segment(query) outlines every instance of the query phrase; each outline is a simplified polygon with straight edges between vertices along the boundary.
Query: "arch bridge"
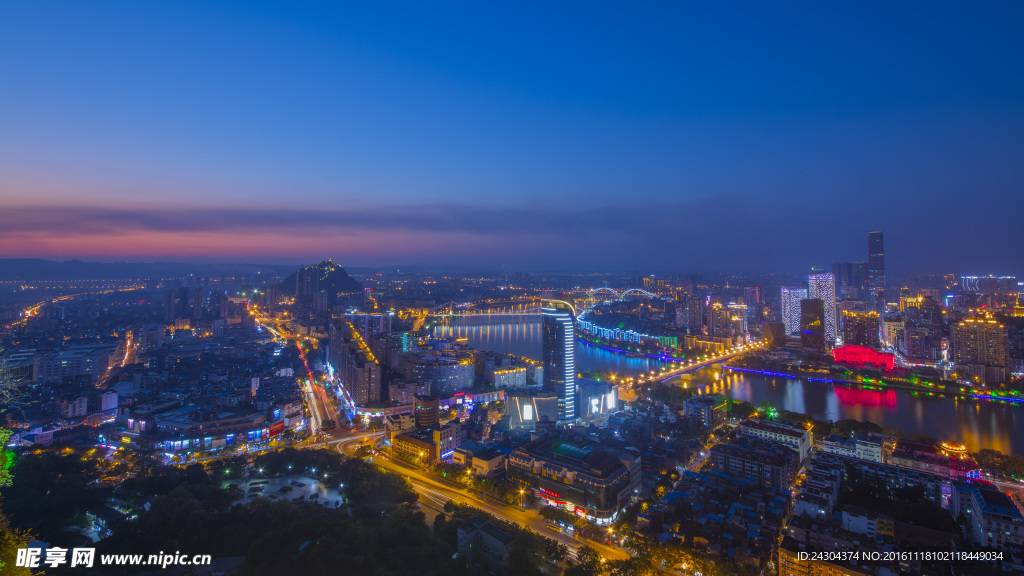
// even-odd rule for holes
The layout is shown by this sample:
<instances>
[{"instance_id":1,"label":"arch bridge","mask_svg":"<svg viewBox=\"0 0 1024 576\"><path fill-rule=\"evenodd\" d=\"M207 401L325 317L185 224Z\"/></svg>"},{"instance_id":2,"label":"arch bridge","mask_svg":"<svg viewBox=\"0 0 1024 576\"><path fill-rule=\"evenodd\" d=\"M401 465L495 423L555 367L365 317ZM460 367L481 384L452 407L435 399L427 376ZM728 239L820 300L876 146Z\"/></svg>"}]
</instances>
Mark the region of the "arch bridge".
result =
<instances>
[{"instance_id":1,"label":"arch bridge","mask_svg":"<svg viewBox=\"0 0 1024 576\"><path fill-rule=\"evenodd\" d=\"M638 288L634 288L618 291L609 287L599 287L587 291L587 300L596 302L600 299L604 301L610 301L613 299L617 301L623 301L626 296L635 295L644 297L657 299L659 296L648 291ZM601 298L605 294L609 296Z\"/></svg>"}]
</instances>

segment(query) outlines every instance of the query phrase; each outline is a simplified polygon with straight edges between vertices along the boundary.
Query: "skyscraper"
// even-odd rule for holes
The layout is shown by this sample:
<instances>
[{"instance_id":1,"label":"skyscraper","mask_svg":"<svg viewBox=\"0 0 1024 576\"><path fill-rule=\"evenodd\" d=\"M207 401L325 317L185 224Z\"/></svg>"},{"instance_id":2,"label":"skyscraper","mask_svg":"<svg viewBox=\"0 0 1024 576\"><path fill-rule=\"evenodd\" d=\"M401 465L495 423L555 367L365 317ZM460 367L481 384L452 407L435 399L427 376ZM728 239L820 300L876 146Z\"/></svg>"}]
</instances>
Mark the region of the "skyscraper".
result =
<instances>
[{"instance_id":1,"label":"skyscraper","mask_svg":"<svg viewBox=\"0 0 1024 576\"><path fill-rule=\"evenodd\" d=\"M805 299L800 302L800 335L802 347L821 351L825 350L825 341L824 322L825 310L824 303L819 299Z\"/></svg>"},{"instance_id":2,"label":"skyscraper","mask_svg":"<svg viewBox=\"0 0 1024 576\"><path fill-rule=\"evenodd\" d=\"M808 285L809 285L807 298L822 300L824 307L825 329L825 339L831 341L835 341L837 337L837 323L835 289L835 278L833 274L829 273L817 273L809 275Z\"/></svg>"},{"instance_id":3,"label":"skyscraper","mask_svg":"<svg viewBox=\"0 0 1024 576\"><path fill-rule=\"evenodd\" d=\"M837 291L837 295L842 299L863 299L867 291L867 262L845 262L836 262L832 264L832 270L835 280Z\"/></svg>"},{"instance_id":4,"label":"skyscraper","mask_svg":"<svg viewBox=\"0 0 1024 576\"><path fill-rule=\"evenodd\" d=\"M963 379L971 379L982 382L1002 382L1006 380L1009 372L1009 344L1006 328L990 315L986 314L963 320L953 327L954 369Z\"/></svg>"},{"instance_id":5,"label":"skyscraper","mask_svg":"<svg viewBox=\"0 0 1024 576\"><path fill-rule=\"evenodd\" d=\"M877 306L884 305L885 277L883 234L881 231L873 231L868 233L868 286L872 301Z\"/></svg>"},{"instance_id":6,"label":"skyscraper","mask_svg":"<svg viewBox=\"0 0 1024 576\"><path fill-rule=\"evenodd\" d=\"M842 317L843 345L859 345L877 349L880 345L879 338L879 314L875 312L860 312L844 310Z\"/></svg>"},{"instance_id":7,"label":"skyscraper","mask_svg":"<svg viewBox=\"0 0 1024 576\"><path fill-rule=\"evenodd\" d=\"M808 295L807 289L792 287L781 287L781 314L787 335L792 334L800 329L801 300L806 299Z\"/></svg>"},{"instance_id":8,"label":"skyscraper","mask_svg":"<svg viewBox=\"0 0 1024 576\"><path fill-rule=\"evenodd\" d=\"M569 424L575 421L575 363L574 308L566 302L554 300L545 300L542 305L543 325L542 359L543 365L543 386L545 390L555 392L558 397L558 420L560 424Z\"/></svg>"}]
</instances>

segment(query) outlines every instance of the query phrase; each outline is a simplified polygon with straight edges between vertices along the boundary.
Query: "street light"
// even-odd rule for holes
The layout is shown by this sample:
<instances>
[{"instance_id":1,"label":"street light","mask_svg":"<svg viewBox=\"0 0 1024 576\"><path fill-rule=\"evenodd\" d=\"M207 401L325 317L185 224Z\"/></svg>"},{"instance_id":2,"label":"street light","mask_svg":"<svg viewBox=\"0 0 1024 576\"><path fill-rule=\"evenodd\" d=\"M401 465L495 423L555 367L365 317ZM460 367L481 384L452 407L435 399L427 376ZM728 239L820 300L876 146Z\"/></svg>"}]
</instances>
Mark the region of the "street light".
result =
<instances>
[{"instance_id":1,"label":"street light","mask_svg":"<svg viewBox=\"0 0 1024 576\"><path fill-rule=\"evenodd\" d=\"M520 489L520 500L521 510L525 510L524 504L523 503L524 489Z\"/></svg>"}]
</instances>

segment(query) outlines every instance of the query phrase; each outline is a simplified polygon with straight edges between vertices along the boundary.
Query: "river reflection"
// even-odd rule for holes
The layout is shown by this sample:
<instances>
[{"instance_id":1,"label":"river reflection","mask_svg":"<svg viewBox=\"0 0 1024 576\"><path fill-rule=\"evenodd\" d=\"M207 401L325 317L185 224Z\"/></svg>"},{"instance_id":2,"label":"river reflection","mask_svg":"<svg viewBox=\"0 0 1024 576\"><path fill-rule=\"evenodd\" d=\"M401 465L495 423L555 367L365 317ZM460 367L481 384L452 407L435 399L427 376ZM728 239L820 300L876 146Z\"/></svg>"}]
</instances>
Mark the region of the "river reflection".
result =
<instances>
[{"instance_id":1,"label":"river reflection","mask_svg":"<svg viewBox=\"0 0 1024 576\"><path fill-rule=\"evenodd\" d=\"M909 434L922 433L943 440L958 440L973 451L983 448L992 448L1007 453L1013 452L1024 453L1024 427L1018 426L1018 417L1024 413L1024 408L1006 404L913 395L907 392L890 390L881 392L723 369L716 380L712 367L693 373L691 381L675 379L670 382L701 390L721 393L731 398L759 404L767 399L779 408L807 414L817 419L834 420L851 419L874 422L883 427L897 428ZM435 327L435 335L465 337L474 348L515 354L540 360L542 341L540 316L483 316L456 318ZM664 364L655 360L631 358L578 342L576 353L578 371L609 370L626 376L660 369Z\"/></svg>"},{"instance_id":2,"label":"river reflection","mask_svg":"<svg viewBox=\"0 0 1024 576\"><path fill-rule=\"evenodd\" d=\"M983 448L991 448L1005 452L1024 452L1024 430L1017 425L1022 408L1007 404L913 395L908 392L894 390L878 391L846 387L819 382L807 382L797 379L775 377L743 372L724 370L716 381L712 368L706 368L693 374L691 381L671 380L703 392L717 392L734 399L759 404L767 400L779 408L807 414L816 419L831 420L853 419L873 422L883 427L897 428L911 434L922 433L943 440L957 440L973 451Z\"/></svg>"},{"instance_id":3,"label":"river reflection","mask_svg":"<svg viewBox=\"0 0 1024 576\"><path fill-rule=\"evenodd\" d=\"M478 316L453 319L435 326L434 333L436 337L450 337L467 338L469 345L479 350L509 353L539 361L541 357L542 341L542 322L538 315L518 316ZM631 358L577 341L575 358L578 372L606 370L619 374L632 376L658 369L669 364L645 358ZM500 322L494 322L493 318L499 318Z\"/></svg>"}]
</instances>

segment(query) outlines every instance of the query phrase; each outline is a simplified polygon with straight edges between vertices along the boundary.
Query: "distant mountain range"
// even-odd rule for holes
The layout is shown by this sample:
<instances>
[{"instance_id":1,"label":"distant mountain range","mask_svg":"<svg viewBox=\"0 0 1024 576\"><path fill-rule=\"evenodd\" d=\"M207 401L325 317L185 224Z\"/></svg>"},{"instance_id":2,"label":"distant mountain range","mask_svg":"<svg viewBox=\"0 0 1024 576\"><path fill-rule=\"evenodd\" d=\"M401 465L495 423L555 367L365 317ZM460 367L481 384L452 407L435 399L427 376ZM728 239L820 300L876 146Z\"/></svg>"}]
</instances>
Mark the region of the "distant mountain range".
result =
<instances>
[{"instance_id":1,"label":"distant mountain range","mask_svg":"<svg viewBox=\"0 0 1024 576\"><path fill-rule=\"evenodd\" d=\"M25 280L95 280L179 278L194 275L198 277L211 277L265 274L278 277L283 277L294 272L298 266L294 265L222 264L166 263L162 262L146 263L112 262L114 263L86 262L71 260L60 262L41 259L0 259L0 281Z\"/></svg>"}]
</instances>

